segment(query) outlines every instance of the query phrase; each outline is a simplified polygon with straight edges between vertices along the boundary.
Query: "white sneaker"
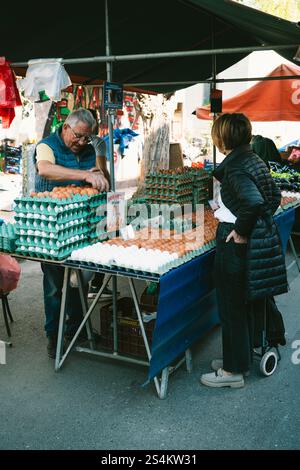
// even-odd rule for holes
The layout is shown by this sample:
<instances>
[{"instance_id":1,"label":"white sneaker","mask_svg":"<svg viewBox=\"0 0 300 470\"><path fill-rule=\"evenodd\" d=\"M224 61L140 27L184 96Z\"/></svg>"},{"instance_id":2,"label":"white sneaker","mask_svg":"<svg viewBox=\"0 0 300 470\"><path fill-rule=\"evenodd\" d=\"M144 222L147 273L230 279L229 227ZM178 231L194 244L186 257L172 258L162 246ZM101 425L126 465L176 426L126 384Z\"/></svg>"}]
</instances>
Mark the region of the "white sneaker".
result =
<instances>
[{"instance_id":1,"label":"white sneaker","mask_svg":"<svg viewBox=\"0 0 300 470\"><path fill-rule=\"evenodd\" d=\"M223 369L220 368L217 372L208 373L201 376L200 380L202 384L212 387L217 388L224 387L239 388L244 387L244 379L242 374L237 374L225 375Z\"/></svg>"},{"instance_id":2,"label":"white sneaker","mask_svg":"<svg viewBox=\"0 0 300 470\"><path fill-rule=\"evenodd\" d=\"M211 362L211 369L215 371L218 371L221 367L223 370L223 359L216 359ZM248 377L250 375L250 371L247 371L242 374L246 377Z\"/></svg>"}]
</instances>

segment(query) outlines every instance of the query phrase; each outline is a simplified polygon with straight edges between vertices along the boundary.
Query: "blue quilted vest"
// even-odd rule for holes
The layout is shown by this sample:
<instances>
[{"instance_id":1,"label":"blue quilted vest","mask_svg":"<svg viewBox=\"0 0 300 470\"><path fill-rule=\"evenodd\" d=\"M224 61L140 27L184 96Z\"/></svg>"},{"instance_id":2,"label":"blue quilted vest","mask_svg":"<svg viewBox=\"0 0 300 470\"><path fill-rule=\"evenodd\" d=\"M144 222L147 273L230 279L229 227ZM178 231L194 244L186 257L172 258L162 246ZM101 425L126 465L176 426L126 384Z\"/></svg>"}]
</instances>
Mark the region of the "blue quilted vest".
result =
<instances>
[{"instance_id":1,"label":"blue quilted vest","mask_svg":"<svg viewBox=\"0 0 300 470\"><path fill-rule=\"evenodd\" d=\"M64 167L72 169L84 170L88 170L96 166L96 157L94 147L90 144L86 145L81 153L76 155L66 146L61 137L61 128L57 132L52 134L46 138L41 140L39 143L45 143L52 149L55 157L55 163ZM85 185L84 181L69 180L60 182L46 179L42 177L36 171L35 186L35 191L38 192L51 191L56 186L65 186L70 184Z\"/></svg>"}]
</instances>

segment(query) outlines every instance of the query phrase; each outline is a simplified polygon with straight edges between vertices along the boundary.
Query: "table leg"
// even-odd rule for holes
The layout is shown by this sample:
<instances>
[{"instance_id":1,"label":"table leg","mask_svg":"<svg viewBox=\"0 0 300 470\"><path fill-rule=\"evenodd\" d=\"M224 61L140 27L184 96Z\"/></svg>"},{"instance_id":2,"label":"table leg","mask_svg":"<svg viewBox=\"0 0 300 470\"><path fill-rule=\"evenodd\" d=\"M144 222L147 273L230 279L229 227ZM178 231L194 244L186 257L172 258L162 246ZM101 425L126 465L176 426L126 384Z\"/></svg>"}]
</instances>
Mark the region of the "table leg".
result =
<instances>
[{"instance_id":1,"label":"table leg","mask_svg":"<svg viewBox=\"0 0 300 470\"><path fill-rule=\"evenodd\" d=\"M65 267L64 273L64 277L62 293L62 299L61 303L59 323L58 334L56 354L55 363L55 370L58 371L61 366L62 362L60 360L62 355L63 347L64 328L65 324L66 310L65 312L66 302L67 290L69 282L70 274L70 268Z\"/></svg>"},{"instance_id":2,"label":"table leg","mask_svg":"<svg viewBox=\"0 0 300 470\"><path fill-rule=\"evenodd\" d=\"M87 304L85 296L84 297L83 286L82 275L81 270L77 269L76 268L76 272L78 285L80 297L82 308L84 318L87 312ZM95 344L92 332L92 326L91 321L89 316L86 323L86 325L87 337L89 342L92 349L95 349Z\"/></svg>"},{"instance_id":3,"label":"table leg","mask_svg":"<svg viewBox=\"0 0 300 470\"><path fill-rule=\"evenodd\" d=\"M128 280L134 303L139 323L146 350L146 352L150 363L151 357L151 353L148 341L145 330L141 312L139 306L138 300L135 288L133 281L133 279L129 278L128 279ZM154 377L154 382L157 392L158 395L161 399L161 386L157 377ZM167 386L167 381L166 383L166 388ZM164 393L166 394L166 390Z\"/></svg>"},{"instance_id":4,"label":"table leg","mask_svg":"<svg viewBox=\"0 0 300 470\"><path fill-rule=\"evenodd\" d=\"M87 311L82 321L72 339L69 344L68 348L60 360L62 344L59 350L59 356L58 353L58 348L56 354L56 365L55 369L58 370L62 365L71 350L77 339L81 331L85 325L93 311L104 289L110 280L111 276L109 276L107 280L103 282L103 283L100 289L88 310ZM64 283L62 301L60 317L60 321L59 332L61 327L62 332L65 321L65 304L64 289L66 289L68 284L65 285L65 278ZM69 272L68 277L69 279ZM66 278L66 272L65 275ZM83 291L82 294L83 297ZM65 268L68 269L70 268ZM82 284L81 287L82 289ZM59 340L58 343L59 345Z\"/></svg>"},{"instance_id":5,"label":"table leg","mask_svg":"<svg viewBox=\"0 0 300 470\"><path fill-rule=\"evenodd\" d=\"M185 352L186 368L189 373L191 373L193 368L192 361L192 354L190 349L187 349Z\"/></svg>"}]
</instances>

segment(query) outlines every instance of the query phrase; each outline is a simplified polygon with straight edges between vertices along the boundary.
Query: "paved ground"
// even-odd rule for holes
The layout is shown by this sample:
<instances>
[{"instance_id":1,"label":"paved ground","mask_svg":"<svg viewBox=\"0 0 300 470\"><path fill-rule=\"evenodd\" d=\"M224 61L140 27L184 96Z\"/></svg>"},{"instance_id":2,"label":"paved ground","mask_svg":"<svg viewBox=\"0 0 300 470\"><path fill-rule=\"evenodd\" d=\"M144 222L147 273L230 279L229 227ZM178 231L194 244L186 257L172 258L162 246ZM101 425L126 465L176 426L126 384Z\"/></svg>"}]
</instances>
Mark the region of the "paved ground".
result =
<instances>
[{"instance_id":1,"label":"paved ground","mask_svg":"<svg viewBox=\"0 0 300 470\"><path fill-rule=\"evenodd\" d=\"M73 352L60 372L54 372L54 362L47 358L45 338L43 332L43 317L41 275L38 263L22 262L22 276L20 287L11 294L10 303L15 322L12 326L13 347L7 350L7 364L0 366L0 449L96 449L100 450L133 449L181 449L185 450L214 449L300 449L299 409L300 365L294 365L291 360L293 341L300 340L299 306L300 302L300 277L294 267L289 270L290 292L278 298L278 305L284 316L288 338L288 345L281 348L282 360L274 375L269 378L261 377L256 362L244 389L210 389L199 384L199 377L201 373L209 370L210 359L220 356L220 328L214 329L193 348L194 370L190 375L181 367L170 379L168 395L165 400L158 400L153 384L140 388L146 377L146 370L142 367L89 356ZM7 340L2 315L0 319L0 337Z\"/></svg>"}]
</instances>

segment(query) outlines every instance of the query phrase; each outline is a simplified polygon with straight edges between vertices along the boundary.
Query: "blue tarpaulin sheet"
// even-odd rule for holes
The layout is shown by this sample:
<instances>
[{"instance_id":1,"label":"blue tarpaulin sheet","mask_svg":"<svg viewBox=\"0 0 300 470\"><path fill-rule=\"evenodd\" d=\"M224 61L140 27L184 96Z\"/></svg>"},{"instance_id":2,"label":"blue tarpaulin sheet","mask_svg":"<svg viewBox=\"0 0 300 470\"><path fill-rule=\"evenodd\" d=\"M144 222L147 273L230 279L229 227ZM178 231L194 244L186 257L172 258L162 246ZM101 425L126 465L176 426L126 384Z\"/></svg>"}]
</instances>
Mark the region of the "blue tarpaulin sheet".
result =
<instances>
[{"instance_id":1,"label":"blue tarpaulin sheet","mask_svg":"<svg viewBox=\"0 0 300 470\"><path fill-rule=\"evenodd\" d=\"M210 251L171 271L161 277L156 323L152 338L151 357L148 380L153 379L161 370L169 365L197 340L213 327L219 323L216 295L213 283L212 273L215 250ZM285 252L295 218L295 209L291 208L278 215L274 218L278 227L284 252Z\"/></svg>"},{"instance_id":2,"label":"blue tarpaulin sheet","mask_svg":"<svg viewBox=\"0 0 300 470\"><path fill-rule=\"evenodd\" d=\"M152 341L151 357L149 372L149 380L156 376L163 368L169 365L172 361L185 352L187 348L207 331L219 322L215 291L213 286L212 271L214 256L214 249L169 272L161 277L159 298L156 323Z\"/></svg>"},{"instance_id":3,"label":"blue tarpaulin sheet","mask_svg":"<svg viewBox=\"0 0 300 470\"><path fill-rule=\"evenodd\" d=\"M278 228L284 253L286 252L287 245L295 220L295 210L294 208L290 208L275 216L274 219Z\"/></svg>"}]
</instances>

